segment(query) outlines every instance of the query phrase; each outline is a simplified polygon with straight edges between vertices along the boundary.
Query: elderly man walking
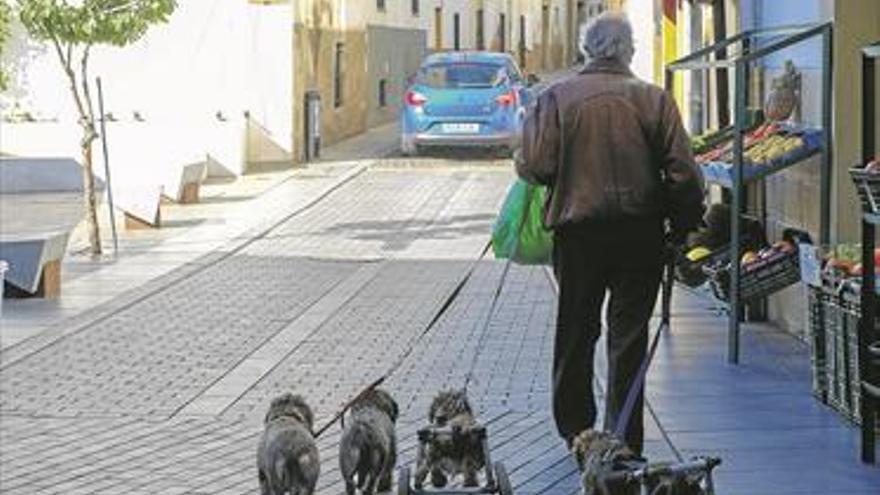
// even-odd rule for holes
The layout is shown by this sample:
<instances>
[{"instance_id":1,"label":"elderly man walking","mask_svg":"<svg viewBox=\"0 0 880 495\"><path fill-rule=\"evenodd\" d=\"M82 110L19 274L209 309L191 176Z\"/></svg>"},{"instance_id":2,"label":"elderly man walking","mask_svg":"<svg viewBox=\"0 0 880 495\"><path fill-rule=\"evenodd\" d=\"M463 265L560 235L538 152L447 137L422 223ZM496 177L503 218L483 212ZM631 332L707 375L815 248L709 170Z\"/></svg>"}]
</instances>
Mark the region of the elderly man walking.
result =
<instances>
[{"instance_id":1,"label":"elderly man walking","mask_svg":"<svg viewBox=\"0 0 880 495\"><path fill-rule=\"evenodd\" d=\"M594 20L582 33L580 42L588 61L582 72L547 89L538 98L524 125L522 150L517 160L517 171L526 181L549 186L544 223L554 230L553 266L560 289L553 369L553 411L559 434L568 441L585 429L593 428L597 414L593 391L594 349L601 332L601 310L608 293L607 322L608 385L605 414L605 429L612 430L646 352L649 320L657 297L664 260L667 225L671 226L671 236L680 240L699 223L703 213L703 178L693 159L688 138L673 98L661 89L636 78L628 68L634 53L631 25L622 14L606 13ZM639 455L643 446L642 394L626 428L626 443Z\"/></svg>"}]
</instances>

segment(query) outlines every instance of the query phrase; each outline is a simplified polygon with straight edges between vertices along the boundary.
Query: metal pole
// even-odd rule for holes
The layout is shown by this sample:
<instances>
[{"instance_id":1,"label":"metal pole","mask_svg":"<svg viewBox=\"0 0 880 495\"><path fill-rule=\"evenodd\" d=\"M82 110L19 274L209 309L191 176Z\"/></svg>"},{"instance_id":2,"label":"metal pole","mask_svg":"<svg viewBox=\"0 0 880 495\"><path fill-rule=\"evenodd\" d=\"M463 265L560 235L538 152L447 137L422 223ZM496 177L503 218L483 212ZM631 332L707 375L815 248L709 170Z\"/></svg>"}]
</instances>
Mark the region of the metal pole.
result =
<instances>
[{"instance_id":1,"label":"metal pole","mask_svg":"<svg viewBox=\"0 0 880 495\"><path fill-rule=\"evenodd\" d=\"M863 264L862 287L860 296L861 314L857 339L860 380L864 381L873 378L871 374L872 366L868 363L869 355L867 349L873 338L875 310L874 280L874 260L875 226L863 218L862 223L862 258ZM862 398L859 411L863 423L860 429L861 437L861 460L866 463L875 463L875 428L876 408L872 407L871 400L865 393L861 383L855 384L862 393Z\"/></svg>"},{"instance_id":2,"label":"metal pole","mask_svg":"<svg viewBox=\"0 0 880 495\"><path fill-rule=\"evenodd\" d=\"M745 62L738 60L735 70L735 116L733 183L731 215L731 260L729 294L730 309L728 335L728 362L732 364L739 364L739 326L741 314L740 291L740 218L742 211L743 173L743 143L745 126L746 94L745 90L747 82Z\"/></svg>"},{"instance_id":3,"label":"metal pole","mask_svg":"<svg viewBox=\"0 0 880 495\"><path fill-rule=\"evenodd\" d=\"M861 316L857 338L860 380L874 383L879 378L869 360L868 346L877 336L874 326L876 311L874 251L875 245L875 224L866 220L863 214L862 223L862 260L863 264L862 287L860 297ZM863 133L862 152L863 164L867 163L875 152L875 128L876 124L875 105L875 59L863 53L862 65L863 81ZM877 412L876 403L872 404L860 382L857 386L862 394L859 413L862 419L861 432L861 460L866 463L874 463L876 459L876 444L875 435Z\"/></svg>"},{"instance_id":4,"label":"metal pole","mask_svg":"<svg viewBox=\"0 0 880 495\"><path fill-rule=\"evenodd\" d=\"M822 31L823 52L822 61L822 114L823 136L824 140L821 158L820 195L820 245L828 245L831 241L831 221L833 173L832 138L832 44L833 40L831 24Z\"/></svg>"},{"instance_id":5,"label":"metal pole","mask_svg":"<svg viewBox=\"0 0 880 495\"><path fill-rule=\"evenodd\" d=\"M106 122L104 110L101 78L97 76L96 80L100 119L102 148L104 161L106 189L108 198L109 212L112 233L114 246L114 255L118 255L118 236L116 227L114 205L112 191L107 142L106 133Z\"/></svg>"}]
</instances>

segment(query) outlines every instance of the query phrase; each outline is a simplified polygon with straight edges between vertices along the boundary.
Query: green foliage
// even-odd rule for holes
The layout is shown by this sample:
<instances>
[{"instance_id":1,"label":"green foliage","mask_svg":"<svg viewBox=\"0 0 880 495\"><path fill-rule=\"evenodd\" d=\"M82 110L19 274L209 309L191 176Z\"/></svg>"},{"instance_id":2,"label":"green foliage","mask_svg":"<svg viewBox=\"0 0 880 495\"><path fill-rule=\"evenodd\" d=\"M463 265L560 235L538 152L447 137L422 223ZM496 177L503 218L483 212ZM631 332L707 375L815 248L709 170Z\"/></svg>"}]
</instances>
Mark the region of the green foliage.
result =
<instances>
[{"instance_id":1,"label":"green foliage","mask_svg":"<svg viewBox=\"0 0 880 495\"><path fill-rule=\"evenodd\" d=\"M137 40L145 34L150 25L166 21L176 7L176 0L19 0L20 19L30 34L38 39L74 45L84 45L107 44L117 46L124 46Z\"/></svg>"},{"instance_id":2,"label":"green foliage","mask_svg":"<svg viewBox=\"0 0 880 495\"><path fill-rule=\"evenodd\" d=\"M10 38L11 32L12 10L10 5L4 0L0 0L0 57L2 57L5 51L6 44ZM0 66L0 91L6 90L8 83L6 71L4 67Z\"/></svg>"}]
</instances>

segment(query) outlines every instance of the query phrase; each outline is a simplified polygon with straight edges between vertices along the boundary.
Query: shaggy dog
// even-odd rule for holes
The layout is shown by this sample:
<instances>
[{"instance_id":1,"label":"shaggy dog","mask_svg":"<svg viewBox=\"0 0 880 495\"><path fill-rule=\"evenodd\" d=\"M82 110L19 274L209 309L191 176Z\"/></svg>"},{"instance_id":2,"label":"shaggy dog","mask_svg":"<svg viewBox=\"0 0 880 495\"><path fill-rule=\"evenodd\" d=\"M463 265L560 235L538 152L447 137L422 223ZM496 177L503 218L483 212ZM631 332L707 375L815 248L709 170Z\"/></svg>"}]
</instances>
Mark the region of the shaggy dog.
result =
<instances>
[{"instance_id":1,"label":"shaggy dog","mask_svg":"<svg viewBox=\"0 0 880 495\"><path fill-rule=\"evenodd\" d=\"M583 495L639 495L641 487L636 483L625 483L619 480L608 480L609 475L628 471L632 472L645 466L645 460L634 454L625 443L609 433L586 430L573 439L571 447L572 452L582 472ZM660 477L648 480L648 493L655 495L701 495L705 493L701 486L702 476L692 477Z\"/></svg>"},{"instance_id":2,"label":"shaggy dog","mask_svg":"<svg viewBox=\"0 0 880 495\"><path fill-rule=\"evenodd\" d=\"M370 391L352 404L350 420L343 433L339 448L339 460L342 477L345 482L347 495L353 495L357 487L365 495L372 495L377 490L383 492L391 490L393 470L396 464L396 447L395 424L399 413L398 406L389 393L383 390L377 389ZM358 478L355 484L355 474Z\"/></svg>"},{"instance_id":3,"label":"shaggy dog","mask_svg":"<svg viewBox=\"0 0 880 495\"><path fill-rule=\"evenodd\" d=\"M485 464L482 439L475 431L479 427L464 391L443 391L435 397L430 407L428 417L431 426L435 428L449 428L453 435L436 437L426 445L425 455L421 457L415 473L415 487L421 489L427 476L431 474L431 482L434 487L445 487L450 478L460 474L464 476L464 487L474 487L479 485L478 472Z\"/></svg>"},{"instance_id":4,"label":"shaggy dog","mask_svg":"<svg viewBox=\"0 0 880 495\"><path fill-rule=\"evenodd\" d=\"M626 470L638 464L639 458L621 441L609 433L590 430L585 430L573 439L571 443L571 450L582 473L583 495L638 495L638 487L626 486L621 483L607 482L605 477L615 472Z\"/></svg>"},{"instance_id":5,"label":"shaggy dog","mask_svg":"<svg viewBox=\"0 0 880 495\"><path fill-rule=\"evenodd\" d=\"M301 396L287 393L276 398L272 401L264 421L264 431L260 439L257 451L257 465L260 488L263 495L310 495L314 493L320 470L319 456L313 432L313 413Z\"/></svg>"}]
</instances>

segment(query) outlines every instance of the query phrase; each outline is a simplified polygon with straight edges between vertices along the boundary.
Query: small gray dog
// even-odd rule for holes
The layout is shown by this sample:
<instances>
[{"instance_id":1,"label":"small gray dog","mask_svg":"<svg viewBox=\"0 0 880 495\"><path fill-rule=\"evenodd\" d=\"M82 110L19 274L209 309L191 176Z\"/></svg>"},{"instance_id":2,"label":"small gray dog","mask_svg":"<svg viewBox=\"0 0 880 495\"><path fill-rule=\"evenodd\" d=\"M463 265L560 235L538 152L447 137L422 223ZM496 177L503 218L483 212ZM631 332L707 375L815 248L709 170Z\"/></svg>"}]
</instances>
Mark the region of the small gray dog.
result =
<instances>
[{"instance_id":1,"label":"small gray dog","mask_svg":"<svg viewBox=\"0 0 880 495\"><path fill-rule=\"evenodd\" d=\"M262 495L310 495L314 493L320 470L320 460L313 432L313 412L301 396L286 393L272 400L264 421L265 428L259 442L257 453L258 478Z\"/></svg>"},{"instance_id":2,"label":"small gray dog","mask_svg":"<svg viewBox=\"0 0 880 495\"><path fill-rule=\"evenodd\" d=\"M582 472L583 495L637 495L642 492L638 484L628 484L618 481L607 481L605 478L612 474L641 468L646 465L646 461L637 455L623 442L610 433L591 430L585 430L572 440L571 450ZM700 478L680 477L667 477L648 480L648 493L655 495L703 495L705 492L700 485Z\"/></svg>"},{"instance_id":3,"label":"small gray dog","mask_svg":"<svg viewBox=\"0 0 880 495\"><path fill-rule=\"evenodd\" d=\"M640 460L626 444L611 434L588 429L582 432L572 440L571 449L577 463L582 472L583 495L638 495L638 487L626 486L619 484L609 484L605 482L604 477L618 470L628 468L631 464Z\"/></svg>"},{"instance_id":4,"label":"small gray dog","mask_svg":"<svg viewBox=\"0 0 880 495\"><path fill-rule=\"evenodd\" d=\"M372 495L377 490L381 492L389 491L392 486L392 477L396 462L396 443L395 426L399 413L398 405L389 393L379 388L369 391L352 404L350 419L343 433L339 448L339 459L342 476L345 482L347 495L354 495L357 487L365 495Z\"/></svg>"},{"instance_id":5,"label":"small gray dog","mask_svg":"<svg viewBox=\"0 0 880 495\"><path fill-rule=\"evenodd\" d=\"M485 458L481 439L473 431L479 427L464 390L441 391L433 400L429 410L428 418L431 426L437 428L450 428L453 433L451 438L436 438L426 445L425 455L421 457L415 473L415 488L421 489L429 473L431 477L431 484L438 488L446 486L451 477L462 474L464 479L464 486L469 487L479 486L478 472L485 466Z\"/></svg>"}]
</instances>

